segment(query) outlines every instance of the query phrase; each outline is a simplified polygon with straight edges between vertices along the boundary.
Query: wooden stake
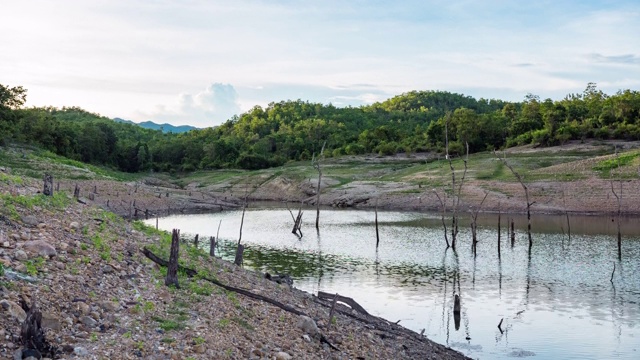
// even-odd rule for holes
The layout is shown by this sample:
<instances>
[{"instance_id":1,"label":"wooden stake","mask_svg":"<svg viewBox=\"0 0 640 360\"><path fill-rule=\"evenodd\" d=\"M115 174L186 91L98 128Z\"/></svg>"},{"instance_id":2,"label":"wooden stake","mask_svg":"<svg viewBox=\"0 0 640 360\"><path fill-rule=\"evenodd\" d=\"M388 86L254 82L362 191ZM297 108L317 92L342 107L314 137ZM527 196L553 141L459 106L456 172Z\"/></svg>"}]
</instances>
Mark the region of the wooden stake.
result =
<instances>
[{"instance_id":1,"label":"wooden stake","mask_svg":"<svg viewBox=\"0 0 640 360\"><path fill-rule=\"evenodd\" d=\"M216 244L215 237L210 237L210 244L209 255L212 257L216 256L215 255L215 246Z\"/></svg>"}]
</instances>

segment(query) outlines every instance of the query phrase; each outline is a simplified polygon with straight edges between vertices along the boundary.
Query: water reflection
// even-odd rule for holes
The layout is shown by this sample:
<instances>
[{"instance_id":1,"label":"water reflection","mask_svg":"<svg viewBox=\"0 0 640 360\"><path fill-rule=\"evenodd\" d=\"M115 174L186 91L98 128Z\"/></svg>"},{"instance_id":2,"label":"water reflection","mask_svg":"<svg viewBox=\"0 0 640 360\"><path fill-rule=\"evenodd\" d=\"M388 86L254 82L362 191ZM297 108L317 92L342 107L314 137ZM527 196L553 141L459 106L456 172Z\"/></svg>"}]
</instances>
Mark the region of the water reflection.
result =
<instances>
[{"instance_id":1,"label":"water reflection","mask_svg":"<svg viewBox=\"0 0 640 360\"><path fill-rule=\"evenodd\" d=\"M420 332L423 328L426 336L455 348L474 358L497 359L518 355L536 354L538 358L635 358L640 351L638 343L640 311L640 261L640 229L627 218L623 224L622 260L618 260L615 233L617 226L609 218L571 217L571 242L560 226L566 226L566 217L532 217L533 247L529 250L526 235L526 218L514 217L516 234L511 245L501 247L498 255L497 215L479 215L477 257L471 253L471 233L466 229L460 228L458 251L446 250L438 215L379 211L380 247L375 249L374 213L359 211L324 211L321 235L313 231L313 219L303 219L304 237L300 239L291 234L291 217L284 209L253 209L246 214L243 232L246 266L271 273L289 273L295 280L295 286L311 292L324 291L353 297L369 311ZM200 236L213 235L211 227L222 219L220 232L222 256L230 258L234 255L240 221L239 211L207 215L176 216L160 220L160 227L189 229ZM454 310L455 295L460 295L461 305L459 315ZM614 279L610 281L614 260L617 264ZM510 234L504 231L502 240L510 241ZM502 319L501 330L496 326Z\"/></svg>"}]
</instances>

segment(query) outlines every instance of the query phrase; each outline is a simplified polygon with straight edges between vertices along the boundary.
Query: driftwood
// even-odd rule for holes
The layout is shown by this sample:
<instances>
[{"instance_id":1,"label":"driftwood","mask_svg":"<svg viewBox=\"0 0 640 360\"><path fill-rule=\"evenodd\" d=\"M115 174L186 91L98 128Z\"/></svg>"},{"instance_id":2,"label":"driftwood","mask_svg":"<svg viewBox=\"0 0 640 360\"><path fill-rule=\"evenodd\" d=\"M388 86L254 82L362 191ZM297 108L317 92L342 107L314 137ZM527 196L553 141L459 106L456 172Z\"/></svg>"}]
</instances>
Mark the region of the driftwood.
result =
<instances>
[{"instance_id":1,"label":"driftwood","mask_svg":"<svg viewBox=\"0 0 640 360\"><path fill-rule=\"evenodd\" d=\"M251 298L269 303L280 308L281 309L294 314L299 315L309 316L309 315L290 306L259 294L256 294L244 289L238 288L224 284L215 279L200 275L201 278L228 291L234 292ZM141 251L149 259L162 266L166 266L168 262L158 257L145 247ZM191 269L180 266L181 271L184 271L190 278L198 275L196 270ZM333 350L340 350L334 345L322 334L320 334L320 341L329 345Z\"/></svg>"},{"instance_id":2,"label":"driftwood","mask_svg":"<svg viewBox=\"0 0 640 360\"><path fill-rule=\"evenodd\" d=\"M293 286L293 280L290 275L286 274L280 274L272 275L268 272L264 274L264 278L268 280L273 281L279 284L285 284L291 286L289 287Z\"/></svg>"},{"instance_id":3,"label":"driftwood","mask_svg":"<svg viewBox=\"0 0 640 360\"><path fill-rule=\"evenodd\" d=\"M353 309L365 315L371 315L367 311L352 298L334 294L326 293L327 292L318 291L318 298L324 300L333 301L334 297L336 297L338 301L348 305Z\"/></svg>"}]
</instances>

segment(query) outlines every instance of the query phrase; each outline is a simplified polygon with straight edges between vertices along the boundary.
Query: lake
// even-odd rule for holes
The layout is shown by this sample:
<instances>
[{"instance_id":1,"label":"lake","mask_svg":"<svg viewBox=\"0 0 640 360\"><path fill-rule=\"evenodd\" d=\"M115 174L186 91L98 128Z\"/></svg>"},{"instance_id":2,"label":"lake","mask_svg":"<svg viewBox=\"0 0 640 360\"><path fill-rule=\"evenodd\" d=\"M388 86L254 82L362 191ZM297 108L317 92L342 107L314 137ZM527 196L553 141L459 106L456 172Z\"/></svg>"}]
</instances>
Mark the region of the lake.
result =
<instances>
[{"instance_id":1,"label":"lake","mask_svg":"<svg viewBox=\"0 0 640 360\"><path fill-rule=\"evenodd\" d=\"M640 225L637 218L623 218L621 222L623 236L622 261L618 260L616 237L617 225L613 217L575 216L570 217L571 236L564 216L532 215L533 246L529 252L525 218L515 214L516 236L512 247L507 230L508 215L502 214L501 257L497 253L498 214L483 214L479 216L477 256L473 256L471 249L470 214L460 216L460 230L456 252L446 248L440 215L431 213L379 211L378 215L380 242L377 251L373 211L327 209L321 211L319 234L315 229L315 209L305 209L301 239L291 233L293 221L287 209L263 206L246 209L241 243L245 244L245 266L263 272L291 274L297 288L313 293L319 290L352 297L369 312L424 334L429 338L477 359L511 359L515 357L529 357L533 359L639 359L640 354ZM219 222L223 257L232 259L239 234L242 211L229 211L213 214L179 215L159 218L159 227L164 230L181 229L181 235L215 236ZM454 293L461 296L461 315L457 323L453 312ZM146 223L156 226L154 218Z\"/></svg>"}]
</instances>

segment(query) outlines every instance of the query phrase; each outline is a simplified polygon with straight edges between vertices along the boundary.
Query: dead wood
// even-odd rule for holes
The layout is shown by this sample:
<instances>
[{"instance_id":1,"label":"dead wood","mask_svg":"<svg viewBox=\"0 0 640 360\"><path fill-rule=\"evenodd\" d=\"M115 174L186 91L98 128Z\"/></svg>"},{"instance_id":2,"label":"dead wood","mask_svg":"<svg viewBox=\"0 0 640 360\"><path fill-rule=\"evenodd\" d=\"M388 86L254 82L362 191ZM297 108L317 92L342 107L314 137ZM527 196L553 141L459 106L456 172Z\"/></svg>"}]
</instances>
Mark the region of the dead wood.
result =
<instances>
[{"instance_id":1,"label":"dead wood","mask_svg":"<svg viewBox=\"0 0 640 360\"><path fill-rule=\"evenodd\" d=\"M58 358L57 354L59 352L56 346L50 344L46 339L44 331L41 326L42 318L42 314L36 305L35 296L30 307L23 298L20 301L22 309L26 312L27 316L21 327L21 341L23 348L22 357L25 358L30 355L37 358L46 357L54 359Z\"/></svg>"},{"instance_id":2,"label":"dead wood","mask_svg":"<svg viewBox=\"0 0 640 360\"><path fill-rule=\"evenodd\" d=\"M325 300L333 301L334 297L337 297L337 301L341 302L348 305L353 309L365 315L371 315L367 311L352 298L339 295L332 294L320 291L318 291L318 298Z\"/></svg>"},{"instance_id":3,"label":"dead wood","mask_svg":"<svg viewBox=\"0 0 640 360\"><path fill-rule=\"evenodd\" d=\"M234 292L248 297L254 299L266 302L280 308L281 309L296 315L300 315L309 316L305 313L296 309L291 306L282 303L278 301L259 294L256 294L244 289L238 288L224 284L215 279L200 275L201 278L228 291ZM160 258L154 254L147 248L143 248L141 251L147 258L162 266L167 266L168 262ZM330 342L323 334L320 334L320 341L329 345L334 350L341 351L337 347ZM198 275L196 270L178 266L183 271L190 277Z\"/></svg>"}]
</instances>

